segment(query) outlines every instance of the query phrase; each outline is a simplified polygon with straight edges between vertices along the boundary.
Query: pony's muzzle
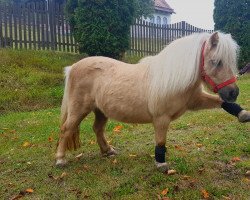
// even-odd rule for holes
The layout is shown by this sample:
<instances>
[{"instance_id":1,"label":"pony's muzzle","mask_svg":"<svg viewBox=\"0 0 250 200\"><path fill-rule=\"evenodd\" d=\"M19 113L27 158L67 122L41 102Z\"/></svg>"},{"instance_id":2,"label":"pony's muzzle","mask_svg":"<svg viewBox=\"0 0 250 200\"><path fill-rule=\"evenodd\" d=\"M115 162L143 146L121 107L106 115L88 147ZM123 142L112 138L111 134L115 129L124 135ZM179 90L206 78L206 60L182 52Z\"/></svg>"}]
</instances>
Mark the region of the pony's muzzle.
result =
<instances>
[{"instance_id":1,"label":"pony's muzzle","mask_svg":"<svg viewBox=\"0 0 250 200\"><path fill-rule=\"evenodd\" d=\"M235 85L234 87L230 86L223 87L223 88L218 91L219 96L226 102L235 102L239 94L239 88Z\"/></svg>"}]
</instances>

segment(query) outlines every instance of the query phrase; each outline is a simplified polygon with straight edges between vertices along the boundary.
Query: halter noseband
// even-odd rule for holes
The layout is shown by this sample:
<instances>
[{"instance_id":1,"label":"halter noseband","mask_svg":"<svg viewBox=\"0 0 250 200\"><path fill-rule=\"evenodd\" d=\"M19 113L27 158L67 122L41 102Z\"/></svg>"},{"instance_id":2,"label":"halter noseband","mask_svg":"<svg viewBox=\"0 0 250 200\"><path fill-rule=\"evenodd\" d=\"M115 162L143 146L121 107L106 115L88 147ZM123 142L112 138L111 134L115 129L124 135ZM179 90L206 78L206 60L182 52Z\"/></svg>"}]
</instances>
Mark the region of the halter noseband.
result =
<instances>
[{"instance_id":1,"label":"halter noseband","mask_svg":"<svg viewBox=\"0 0 250 200\"><path fill-rule=\"evenodd\" d=\"M214 93L215 93L219 92L217 91L224 87L235 82L237 81L235 80L237 80L235 76L232 78L222 83L218 84L215 83L206 73L204 67L204 51L206 42L204 42L202 46L202 50L201 59L200 67L202 79L206 82L211 86L212 86Z\"/></svg>"}]
</instances>

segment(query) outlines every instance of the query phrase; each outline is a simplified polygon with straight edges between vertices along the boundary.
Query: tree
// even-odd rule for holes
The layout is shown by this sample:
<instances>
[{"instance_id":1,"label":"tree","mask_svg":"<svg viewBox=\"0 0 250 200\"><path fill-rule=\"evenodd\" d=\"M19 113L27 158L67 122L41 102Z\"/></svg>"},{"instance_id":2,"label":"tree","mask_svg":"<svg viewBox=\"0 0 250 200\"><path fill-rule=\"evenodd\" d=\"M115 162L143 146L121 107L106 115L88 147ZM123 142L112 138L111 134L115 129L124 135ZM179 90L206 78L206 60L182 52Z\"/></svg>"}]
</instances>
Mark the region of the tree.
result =
<instances>
[{"instance_id":1,"label":"tree","mask_svg":"<svg viewBox=\"0 0 250 200\"><path fill-rule=\"evenodd\" d=\"M73 31L74 36L79 45L79 52L85 52L91 56L100 55L119 59L123 53L127 50L129 46L130 32L130 25L134 22L135 18L141 15L148 15L153 9L153 0L81 0L68 0L66 4L66 13L70 24ZM144 3L148 1L148 5ZM146 8L144 13L143 8Z\"/></svg>"},{"instance_id":2,"label":"tree","mask_svg":"<svg viewBox=\"0 0 250 200\"><path fill-rule=\"evenodd\" d=\"M217 30L222 30L220 31L231 33L233 37L237 42L240 45L241 49L239 59L239 63L238 63L240 68L245 66L250 60L250 11L249 13L250 7L250 1L248 0L215 0L214 6L215 5L214 13L213 18L214 16L215 28Z\"/></svg>"}]
</instances>

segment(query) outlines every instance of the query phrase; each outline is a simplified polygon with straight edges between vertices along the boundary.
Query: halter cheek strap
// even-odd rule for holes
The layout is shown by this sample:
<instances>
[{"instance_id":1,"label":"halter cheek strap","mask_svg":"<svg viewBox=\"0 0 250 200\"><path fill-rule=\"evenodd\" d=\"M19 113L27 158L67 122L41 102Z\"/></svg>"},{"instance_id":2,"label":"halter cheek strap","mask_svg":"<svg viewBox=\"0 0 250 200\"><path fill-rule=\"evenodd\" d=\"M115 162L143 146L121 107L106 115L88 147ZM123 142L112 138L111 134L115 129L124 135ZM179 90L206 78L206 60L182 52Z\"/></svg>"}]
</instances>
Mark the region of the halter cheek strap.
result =
<instances>
[{"instance_id":1,"label":"halter cheek strap","mask_svg":"<svg viewBox=\"0 0 250 200\"><path fill-rule=\"evenodd\" d=\"M204 67L204 51L206 42L204 42L202 46L202 50L201 59L200 67L202 79L210 85L213 89L214 93L215 93L219 92L217 91L224 87L235 82L237 81L235 80L237 80L235 76L228 80L222 83L218 84L215 83L206 73Z\"/></svg>"}]
</instances>

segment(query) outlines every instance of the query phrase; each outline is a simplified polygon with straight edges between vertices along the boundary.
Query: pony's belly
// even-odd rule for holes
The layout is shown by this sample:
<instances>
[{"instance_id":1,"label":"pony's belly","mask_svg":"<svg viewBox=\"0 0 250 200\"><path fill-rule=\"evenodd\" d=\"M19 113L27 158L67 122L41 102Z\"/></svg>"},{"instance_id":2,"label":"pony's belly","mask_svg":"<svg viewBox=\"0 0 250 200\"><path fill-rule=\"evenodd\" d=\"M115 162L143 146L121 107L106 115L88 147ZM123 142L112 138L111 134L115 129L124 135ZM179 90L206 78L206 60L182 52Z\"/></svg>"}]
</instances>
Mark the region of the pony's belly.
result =
<instances>
[{"instance_id":1,"label":"pony's belly","mask_svg":"<svg viewBox=\"0 0 250 200\"><path fill-rule=\"evenodd\" d=\"M152 118L151 120L150 116L144 115L141 113L135 113L137 112L131 113L126 113L122 112L110 113L105 112L105 115L109 118L122 122L129 123L150 123L152 122Z\"/></svg>"},{"instance_id":2,"label":"pony's belly","mask_svg":"<svg viewBox=\"0 0 250 200\"><path fill-rule=\"evenodd\" d=\"M119 121L127 123L148 123L152 122L152 118L149 114L147 110L147 106L139 103L136 103L136 104L130 101L125 102L127 103L117 102L112 102L108 101L110 102L103 102L103 104L99 104L98 108L109 118Z\"/></svg>"}]
</instances>

